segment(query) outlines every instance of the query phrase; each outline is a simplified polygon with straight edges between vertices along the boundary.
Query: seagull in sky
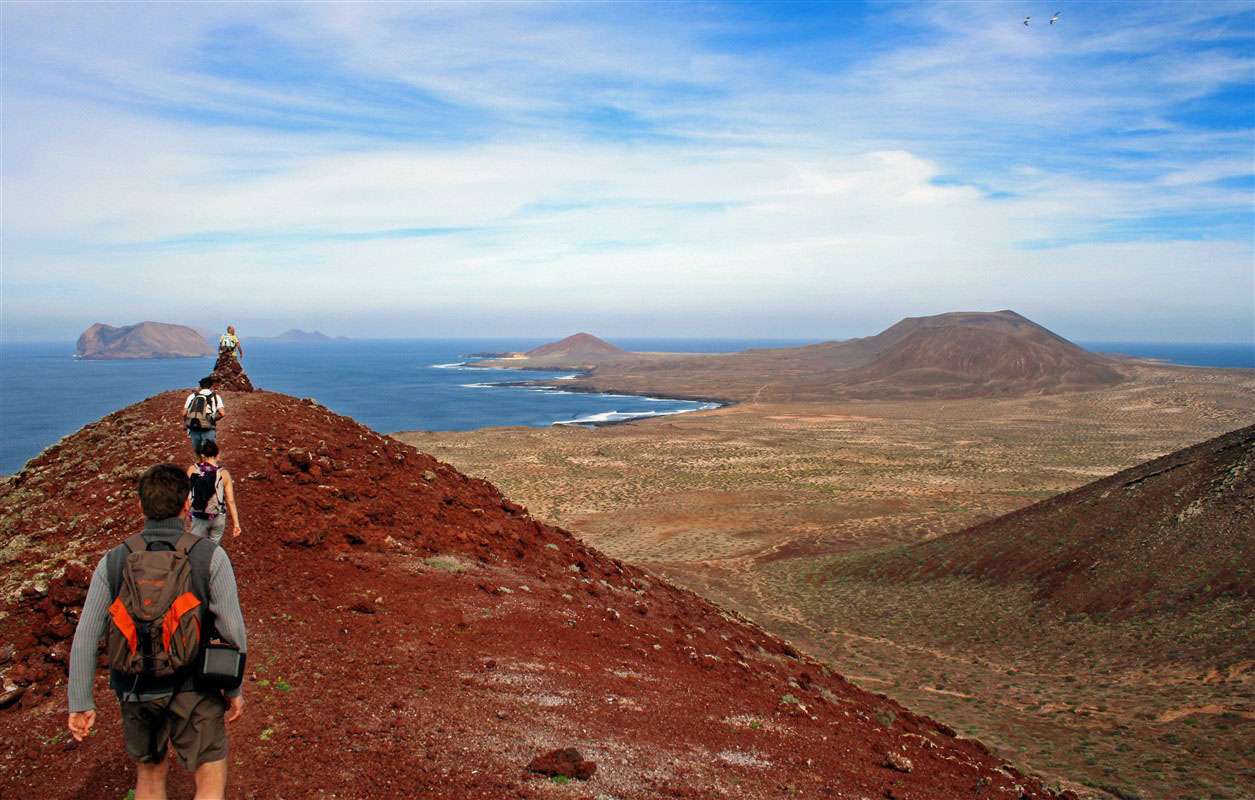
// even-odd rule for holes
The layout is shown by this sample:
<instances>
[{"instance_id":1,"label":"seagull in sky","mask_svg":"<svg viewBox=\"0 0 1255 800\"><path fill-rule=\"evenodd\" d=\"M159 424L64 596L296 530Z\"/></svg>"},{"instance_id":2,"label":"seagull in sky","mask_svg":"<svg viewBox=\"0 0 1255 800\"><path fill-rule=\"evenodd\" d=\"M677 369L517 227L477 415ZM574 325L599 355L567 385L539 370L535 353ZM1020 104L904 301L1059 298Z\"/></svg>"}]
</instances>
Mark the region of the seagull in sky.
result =
<instances>
[{"instance_id":1,"label":"seagull in sky","mask_svg":"<svg viewBox=\"0 0 1255 800\"><path fill-rule=\"evenodd\" d=\"M1029 17L1026 17L1023 23L1026 26L1028 26L1031 19L1031 16L1027 16Z\"/></svg>"},{"instance_id":2,"label":"seagull in sky","mask_svg":"<svg viewBox=\"0 0 1255 800\"><path fill-rule=\"evenodd\" d=\"M1059 19L1060 15L1061 12L1055 12L1054 16L1050 19L1049 24L1053 25L1053 23Z\"/></svg>"}]
</instances>

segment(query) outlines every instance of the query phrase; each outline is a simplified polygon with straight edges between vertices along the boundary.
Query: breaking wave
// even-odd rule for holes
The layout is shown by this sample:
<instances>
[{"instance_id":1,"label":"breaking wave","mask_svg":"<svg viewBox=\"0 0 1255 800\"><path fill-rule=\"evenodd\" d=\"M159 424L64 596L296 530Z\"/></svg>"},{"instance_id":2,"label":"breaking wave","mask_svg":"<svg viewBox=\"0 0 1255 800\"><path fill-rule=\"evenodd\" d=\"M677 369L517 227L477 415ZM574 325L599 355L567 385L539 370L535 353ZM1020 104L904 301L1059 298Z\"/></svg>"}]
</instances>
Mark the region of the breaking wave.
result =
<instances>
[{"instance_id":1,"label":"breaking wave","mask_svg":"<svg viewBox=\"0 0 1255 800\"><path fill-rule=\"evenodd\" d=\"M696 408L678 409L667 411L651 411L629 412L610 411L587 415L568 420L560 420L552 423L556 425L570 425L574 426L587 425L594 425L624 421L632 419L673 415L698 411L711 410L721 406L717 403L705 403ZM661 400L664 398L647 398Z\"/></svg>"}]
</instances>

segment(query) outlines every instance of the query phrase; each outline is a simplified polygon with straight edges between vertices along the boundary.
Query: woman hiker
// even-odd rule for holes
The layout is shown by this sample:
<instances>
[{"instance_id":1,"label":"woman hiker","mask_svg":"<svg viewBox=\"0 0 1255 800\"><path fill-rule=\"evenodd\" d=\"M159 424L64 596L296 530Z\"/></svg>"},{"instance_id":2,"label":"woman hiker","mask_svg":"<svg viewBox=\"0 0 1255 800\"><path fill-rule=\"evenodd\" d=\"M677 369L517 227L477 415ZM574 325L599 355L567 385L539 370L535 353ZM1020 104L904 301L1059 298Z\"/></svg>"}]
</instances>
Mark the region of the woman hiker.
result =
<instances>
[{"instance_id":1,"label":"woman hiker","mask_svg":"<svg viewBox=\"0 0 1255 800\"><path fill-rule=\"evenodd\" d=\"M199 453L201 461L188 467L187 473L191 481L191 533L211 539L216 543L221 543L226 525L226 513L228 509L233 522L232 535L237 538L242 532L234 495L232 478L228 470L218 467L219 448L214 440L205 440L201 445Z\"/></svg>"}]
</instances>

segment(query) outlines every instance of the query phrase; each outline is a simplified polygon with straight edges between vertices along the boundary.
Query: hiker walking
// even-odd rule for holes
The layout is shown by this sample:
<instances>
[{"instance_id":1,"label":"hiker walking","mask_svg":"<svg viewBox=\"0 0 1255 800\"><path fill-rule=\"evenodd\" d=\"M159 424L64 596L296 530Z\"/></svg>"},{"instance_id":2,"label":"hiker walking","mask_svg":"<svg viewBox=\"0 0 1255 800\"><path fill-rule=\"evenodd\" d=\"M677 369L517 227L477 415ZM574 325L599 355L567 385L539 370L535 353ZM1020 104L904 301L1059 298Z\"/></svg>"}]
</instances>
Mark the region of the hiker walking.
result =
<instances>
[{"instance_id":1,"label":"hiker walking","mask_svg":"<svg viewBox=\"0 0 1255 800\"><path fill-rule=\"evenodd\" d=\"M199 389L188 396L185 400L183 414L183 423L188 432L195 454L199 457L202 444L207 441L216 441L216 423L225 415L223 398L212 389L215 382L211 375L199 380Z\"/></svg>"},{"instance_id":2,"label":"hiker walking","mask_svg":"<svg viewBox=\"0 0 1255 800\"><path fill-rule=\"evenodd\" d=\"M228 509L233 522L232 537L238 537L242 531L236 506L232 478L228 470L217 465L219 449L216 441L208 440L201 444L199 462L188 467L187 474L191 483L190 500L191 533L211 539L221 545L226 523Z\"/></svg>"},{"instance_id":3,"label":"hiker walking","mask_svg":"<svg viewBox=\"0 0 1255 800\"><path fill-rule=\"evenodd\" d=\"M68 689L68 726L75 739L83 742L96 722L93 690L98 641L105 635L110 667L110 685L120 701L122 730L127 754L137 765L135 800L166 797L167 753L172 744L181 764L194 774L198 798L225 798L228 744L225 725L242 717L244 705L240 687L247 639L232 566L225 551L213 542L185 532L183 520L189 510L189 479L179 466L166 463L149 468L139 480L138 495L146 520L145 528L108 552L96 566L74 636L70 657ZM224 680L216 668L218 654L229 652L232 672ZM215 630L230 646L205 647ZM226 690L206 688L215 678Z\"/></svg>"},{"instance_id":4,"label":"hiker walking","mask_svg":"<svg viewBox=\"0 0 1255 800\"><path fill-rule=\"evenodd\" d=\"M242 354L242 347L238 338L235 333L234 327L229 325L225 334L220 338L219 345L219 357L230 356L238 361Z\"/></svg>"}]
</instances>

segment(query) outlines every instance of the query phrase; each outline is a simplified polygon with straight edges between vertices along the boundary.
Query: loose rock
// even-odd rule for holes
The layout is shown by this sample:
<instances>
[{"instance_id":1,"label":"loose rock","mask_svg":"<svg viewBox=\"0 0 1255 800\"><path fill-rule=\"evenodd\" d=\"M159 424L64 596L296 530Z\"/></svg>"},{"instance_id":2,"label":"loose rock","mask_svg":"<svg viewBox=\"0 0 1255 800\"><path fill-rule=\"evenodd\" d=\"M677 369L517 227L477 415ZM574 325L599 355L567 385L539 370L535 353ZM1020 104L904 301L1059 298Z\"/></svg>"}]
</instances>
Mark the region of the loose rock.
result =
<instances>
[{"instance_id":1,"label":"loose rock","mask_svg":"<svg viewBox=\"0 0 1255 800\"><path fill-rule=\"evenodd\" d=\"M572 748L554 750L535 758L528 764L527 770L550 776L563 776L580 780L589 780L596 770L596 764L592 761L584 760L579 752Z\"/></svg>"}]
</instances>

